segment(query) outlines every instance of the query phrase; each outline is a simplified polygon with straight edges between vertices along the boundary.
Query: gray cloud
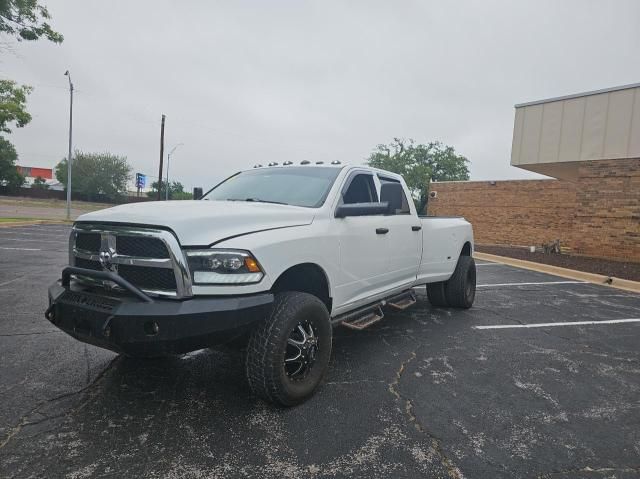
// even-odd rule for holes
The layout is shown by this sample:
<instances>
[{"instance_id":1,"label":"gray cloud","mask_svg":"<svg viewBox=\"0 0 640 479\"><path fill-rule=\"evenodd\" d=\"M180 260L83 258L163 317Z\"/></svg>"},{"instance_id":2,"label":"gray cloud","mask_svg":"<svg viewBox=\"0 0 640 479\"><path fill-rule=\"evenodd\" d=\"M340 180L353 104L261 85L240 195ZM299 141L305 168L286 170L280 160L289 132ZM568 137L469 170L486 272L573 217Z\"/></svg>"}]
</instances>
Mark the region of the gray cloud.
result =
<instances>
[{"instance_id":1,"label":"gray cloud","mask_svg":"<svg viewBox=\"0 0 640 479\"><path fill-rule=\"evenodd\" d=\"M270 161L333 160L360 164L376 144L401 136L423 141L440 140L453 146L472 161L472 179L527 178L535 175L509 166L514 103L640 81L640 64L638 60L640 3L635 0L608 2L580 0L486 1L310 2L288 1L253 2L157 1L151 2L46 0L56 28L66 36L64 44L22 43L2 55L0 74L36 87L28 102L34 122L11 135L24 165L53 166L66 152L68 96L64 71L70 68L77 91L75 99L75 147L89 151L107 150L128 156L136 171L157 175L160 114L167 114L166 147L182 142L171 163L172 177L189 186L207 186L241 168Z\"/></svg>"}]
</instances>

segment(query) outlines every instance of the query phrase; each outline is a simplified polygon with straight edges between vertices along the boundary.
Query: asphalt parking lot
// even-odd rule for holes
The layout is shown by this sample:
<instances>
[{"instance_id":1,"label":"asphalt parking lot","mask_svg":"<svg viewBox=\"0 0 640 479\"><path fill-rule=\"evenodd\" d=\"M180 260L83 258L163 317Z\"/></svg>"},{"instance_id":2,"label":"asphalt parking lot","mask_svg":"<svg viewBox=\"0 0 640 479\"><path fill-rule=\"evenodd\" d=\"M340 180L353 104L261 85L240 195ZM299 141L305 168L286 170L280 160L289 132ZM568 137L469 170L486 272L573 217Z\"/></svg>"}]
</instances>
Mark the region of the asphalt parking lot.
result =
<instances>
[{"instance_id":1,"label":"asphalt parking lot","mask_svg":"<svg viewBox=\"0 0 640 479\"><path fill-rule=\"evenodd\" d=\"M135 361L77 342L54 328L42 317L47 303L46 289L67 262L68 226L44 225L0 229L0 477L160 477L177 478L258 477L263 478L388 477L498 478L503 477L583 478L627 478L640 476L640 321L640 295L497 264L479 262L477 301L471 310L431 309L422 289L420 302L404 312L389 313L384 321L362 332L336 328L332 363L325 384L310 401L294 409L277 409L252 397L245 382L240 355L207 350L162 360Z\"/></svg>"}]
</instances>

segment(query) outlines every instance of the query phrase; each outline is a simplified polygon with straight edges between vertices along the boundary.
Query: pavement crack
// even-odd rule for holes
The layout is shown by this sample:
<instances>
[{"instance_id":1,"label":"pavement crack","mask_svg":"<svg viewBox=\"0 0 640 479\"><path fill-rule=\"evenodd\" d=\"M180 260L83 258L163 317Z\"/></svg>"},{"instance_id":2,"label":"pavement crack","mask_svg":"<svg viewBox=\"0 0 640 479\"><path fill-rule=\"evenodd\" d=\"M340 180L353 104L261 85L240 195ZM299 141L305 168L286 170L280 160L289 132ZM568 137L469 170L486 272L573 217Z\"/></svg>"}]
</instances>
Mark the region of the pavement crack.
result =
<instances>
[{"instance_id":1,"label":"pavement crack","mask_svg":"<svg viewBox=\"0 0 640 479\"><path fill-rule=\"evenodd\" d=\"M396 373L395 378L388 386L389 391L397 398L395 399L401 400L402 398L397 388L400 380L408 364L416 358L416 352L412 351L409 358L402 362L399 369Z\"/></svg>"},{"instance_id":2,"label":"pavement crack","mask_svg":"<svg viewBox=\"0 0 640 479\"><path fill-rule=\"evenodd\" d=\"M409 357L402 362L399 368L396 372L394 380L388 386L388 390L400 403L404 402L404 412L417 431L428 436L431 441L431 447L440 459L447 470L448 475L452 479L465 479L462 473L459 469L446 455L442 447L440 439L427 430L427 428L419 421L414 412L414 408L413 403L410 398L404 397L399 390L399 384L408 366L417 356L417 351L412 351Z\"/></svg>"},{"instance_id":3,"label":"pavement crack","mask_svg":"<svg viewBox=\"0 0 640 479\"><path fill-rule=\"evenodd\" d=\"M39 412L39 409L46 405L59 401L63 399L87 392L90 388L99 383L106 374L120 357L116 357L100 372L92 382L77 390L61 394L52 398L42 401L20 418L18 424L12 428L6 436L0 443L0 449L4 448L15 436L21 432L24 427L39 424L43 422L61 417L65 417L83 408L88 401L88 399L82 402L78 407L74 408L63 414L55 416L47 416ZM46 417L36 421L29 421L28 418L35 414L39 414Z\"/></svg>"}]
</instances>

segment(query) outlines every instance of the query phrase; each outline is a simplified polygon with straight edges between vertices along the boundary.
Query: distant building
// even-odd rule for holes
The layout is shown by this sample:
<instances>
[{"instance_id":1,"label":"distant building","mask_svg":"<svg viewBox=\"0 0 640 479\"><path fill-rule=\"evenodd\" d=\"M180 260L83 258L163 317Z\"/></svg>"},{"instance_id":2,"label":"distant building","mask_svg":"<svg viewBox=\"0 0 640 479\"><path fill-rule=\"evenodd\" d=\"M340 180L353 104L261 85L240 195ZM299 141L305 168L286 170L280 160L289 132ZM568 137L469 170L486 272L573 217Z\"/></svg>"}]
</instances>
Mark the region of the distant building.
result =
<instances>
[{"instance_id":1,"label":"distant building","mask_svg":"<svg viewBox=\"0 0 640 479\"><path fill-rule=\"evenodd\" d=\"M57 181L54 177L52 168L46 168L16 165L16 167L18 172L25 177L25 187L31 187L35 179L39 177L45 180L45 182L51 190L64 190L64 185Z\"/></svg>"},{"instance_id":2,"label":"distant building","mask_svg":"<svg viewBox=\"0 0 640 479\"><path fill-rule=\"evenodd\" d=\"M599 176L615 176L626 179L637 166L640 156L640 83L520 104L516 105L511 161L511 165L531 171L560 179L576 182L580 179L581 169L590 168L616 169L618 173ZM609 163L594 163L594 161L608 161Z\"/></svg>"},{"instance_id":3,"label":"distant building","mask_svg":"<svg viewBox=\"0 0 640 479\"><path fill-rule=\"evenodd\" d=\"M16 166L17 169L20 174L26 178L35 178L40 177L46 180L53 180L53 170L50 168L45 168L25 166Z\"/></svg>"},{"instance_id":4,"label":"distant building","mask_svg":"<svg viewBox=\"0 0 640 479\"><path fill-rule=\"evenodd\" d=\"M552 180L519 180L503 181L441 182L431 185L431 191L438 195L429 202L429 213L435 215L462 215L472 222L477 244L534 246L560 240L561 245L576 254L627 261L640 262L640 83L520 104L516 105L511 160L512 166L556 178Z\"/></svg>"}]
</instances>

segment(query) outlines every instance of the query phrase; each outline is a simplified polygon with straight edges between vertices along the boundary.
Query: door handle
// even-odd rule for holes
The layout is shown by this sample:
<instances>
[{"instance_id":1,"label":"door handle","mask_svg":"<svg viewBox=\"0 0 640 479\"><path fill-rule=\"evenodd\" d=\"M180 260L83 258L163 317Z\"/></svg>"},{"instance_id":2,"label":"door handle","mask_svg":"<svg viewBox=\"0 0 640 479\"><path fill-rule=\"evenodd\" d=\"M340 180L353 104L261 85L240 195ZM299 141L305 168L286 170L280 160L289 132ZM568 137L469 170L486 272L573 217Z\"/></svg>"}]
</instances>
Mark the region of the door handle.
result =
<instances>
[{"instance_id":1,"label":"door handle","mask_svg":"<svg viewBox=\"0 0 640 479\"><path fill-rule=\"evenodd\" d=\"M389 231L389 229L387 228L377 228L376 230L376 234L387 234Z\"/></svg>"},{"instance_id":2,"label":"door handle","mask_svg":"<svg viewBox=\"0 0 640 479\"><path fill-rule=\"evenodd\" d=\"M413 226L411 227L412 231L419 231L423 228L420 226Z\"/></svg>"}]
</instances>

